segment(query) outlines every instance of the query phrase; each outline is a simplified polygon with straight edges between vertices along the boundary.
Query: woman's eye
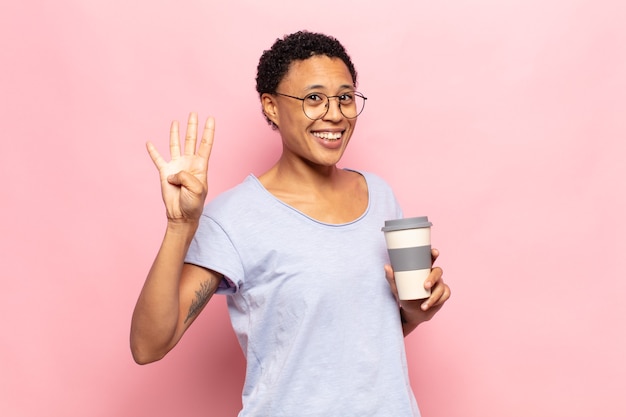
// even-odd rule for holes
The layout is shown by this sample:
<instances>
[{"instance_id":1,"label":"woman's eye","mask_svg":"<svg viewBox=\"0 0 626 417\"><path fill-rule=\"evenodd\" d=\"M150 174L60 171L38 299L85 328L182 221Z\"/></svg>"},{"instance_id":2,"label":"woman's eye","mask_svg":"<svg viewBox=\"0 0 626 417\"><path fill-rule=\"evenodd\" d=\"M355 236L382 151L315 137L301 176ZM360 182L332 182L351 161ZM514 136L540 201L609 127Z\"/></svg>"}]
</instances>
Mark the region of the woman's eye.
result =
<instances>
[{"instance_id":1,"label":"woman's eye","mask_svg":"<svg viewBox=\"0 0 626 417\"><path fill-rule=\"evenodd\" d=\"M327 101L325 96L321 94L313 93L305 97L305 104L311 107L316 107L326 105Z\"/></svg>"},{"instance_id":2,"label":"woman's eye","mask_svg":"<svg viewBox=\"0 0 626 417\"><path fill-rule=\"evenodd\" d=\"M354 95L350 93L346 93L339 96L339 100L342 102L346 102L346 103L350 102L354 99Z\"/></svg>"}]
</instances>

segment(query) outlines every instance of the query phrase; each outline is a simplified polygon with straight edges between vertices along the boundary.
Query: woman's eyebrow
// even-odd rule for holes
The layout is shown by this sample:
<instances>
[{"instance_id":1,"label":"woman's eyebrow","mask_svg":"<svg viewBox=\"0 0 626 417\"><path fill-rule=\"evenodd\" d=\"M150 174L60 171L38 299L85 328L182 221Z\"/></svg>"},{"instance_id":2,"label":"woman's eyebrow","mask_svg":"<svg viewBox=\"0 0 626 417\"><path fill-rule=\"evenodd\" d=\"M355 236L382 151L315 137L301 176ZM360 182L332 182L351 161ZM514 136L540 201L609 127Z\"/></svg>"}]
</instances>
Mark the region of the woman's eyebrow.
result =
<instances>
[{"instance_id":1,"label":"woman's eyebrow","mask_svg":"<svg viewBox=\"0 0 626 417\"><path fill-rule=\"evenodd\" d=\"M306 91L321 89L325 89L326 87L323 85L315 84L306 87L305 90ZM344 84L340 86L339 86L338 90L350 89L354 89L354 86L351 84Z\"/></svg>"}]
</instances>

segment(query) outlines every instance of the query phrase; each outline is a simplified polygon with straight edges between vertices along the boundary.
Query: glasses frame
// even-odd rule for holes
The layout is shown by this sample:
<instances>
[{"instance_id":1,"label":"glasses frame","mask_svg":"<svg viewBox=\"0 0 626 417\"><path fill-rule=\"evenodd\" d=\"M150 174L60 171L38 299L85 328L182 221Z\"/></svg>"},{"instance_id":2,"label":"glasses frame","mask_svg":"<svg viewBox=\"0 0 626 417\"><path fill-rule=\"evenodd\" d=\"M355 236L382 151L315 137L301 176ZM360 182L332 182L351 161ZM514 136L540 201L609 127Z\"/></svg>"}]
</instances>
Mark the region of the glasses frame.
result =
<instances>
[{"instance_id":1,"label":"glasses frame","mask_svg":"<svg viewBox=\"0 0 626 417\"><path fill-rule=\"evenodd\" d=\"M337 100L338 106L341 113L345 118L350 119L356 119L363 111L365 107L365 103L367 99L362 93L356 91L352 91L351 93L363 99L363 106L359 112L355 116L351 117L346 116L343 112L339 99L343 94L333 96L329 96L323 93L312 93L308 94L304 97L299 97L281 93L275 91L274 94L302 101L302 109L305 116L311 120L319 120L325 117L329 110L330 106L330 98L336 98ZM312 118L306 113L305 108L305 101L307 97L313 95L318 95L327 97L326 104L326 110L317 118Z\"/></svg>"}]
</instances>

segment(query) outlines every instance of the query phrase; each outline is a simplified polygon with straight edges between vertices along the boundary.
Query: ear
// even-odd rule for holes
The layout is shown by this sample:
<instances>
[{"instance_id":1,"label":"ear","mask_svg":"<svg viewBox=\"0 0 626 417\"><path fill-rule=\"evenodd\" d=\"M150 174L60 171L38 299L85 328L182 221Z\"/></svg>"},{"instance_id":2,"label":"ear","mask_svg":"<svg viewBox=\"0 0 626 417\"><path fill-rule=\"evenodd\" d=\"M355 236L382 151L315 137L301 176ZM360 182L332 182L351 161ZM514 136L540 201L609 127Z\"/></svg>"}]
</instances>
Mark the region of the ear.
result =
<instances>
[{"instance_id":1,"label":"ear","mask_svg":"<svg viewBox=\"0 0 626 417\"><path fill-rule=\"evenodd\" d=\"M263 93L261 97L261 102L264 114L277 126L279 126L279 114L275 97L268 93Z\"/></svg>"}]
</instances>

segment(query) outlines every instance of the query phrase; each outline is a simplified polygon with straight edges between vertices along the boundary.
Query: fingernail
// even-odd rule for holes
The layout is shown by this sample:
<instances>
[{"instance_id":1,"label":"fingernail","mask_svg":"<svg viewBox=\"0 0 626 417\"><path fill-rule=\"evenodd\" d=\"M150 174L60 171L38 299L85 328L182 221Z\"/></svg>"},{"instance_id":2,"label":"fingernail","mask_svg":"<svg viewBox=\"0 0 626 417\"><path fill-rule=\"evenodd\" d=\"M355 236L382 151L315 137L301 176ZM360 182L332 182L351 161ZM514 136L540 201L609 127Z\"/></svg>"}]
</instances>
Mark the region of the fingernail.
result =
<instances>
[{"instance_id":1,"label":"fingernail","mask_svg":"<svg viewBox=\"0 0 626 417\"><path fill-rule=\"evenodd\" d=\"M425 311L426 310L428 309L428 304L429 303L425 302L421 305L421 309Z\"/></svg>"}]
</instances>

